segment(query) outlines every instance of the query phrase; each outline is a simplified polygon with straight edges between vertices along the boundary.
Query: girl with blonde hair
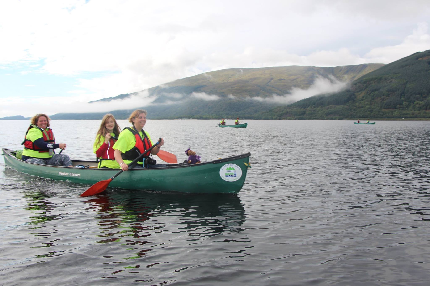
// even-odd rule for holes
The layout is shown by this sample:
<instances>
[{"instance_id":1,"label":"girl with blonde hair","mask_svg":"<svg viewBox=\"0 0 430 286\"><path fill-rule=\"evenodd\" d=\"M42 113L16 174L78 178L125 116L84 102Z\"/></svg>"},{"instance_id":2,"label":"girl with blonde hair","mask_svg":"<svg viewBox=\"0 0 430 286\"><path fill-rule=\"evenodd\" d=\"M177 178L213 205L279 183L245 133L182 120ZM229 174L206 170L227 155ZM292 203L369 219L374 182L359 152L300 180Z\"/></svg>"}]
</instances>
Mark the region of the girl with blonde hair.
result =
<instances>
[{"instance_id":1,"label":"girl with blonde hair","mask_svg":"<svg viewBox=\"0 0 430 286\"><path fill-rule=\"evenodd\" d=\"M109 168L118 169L120 168L119 164L115 161L114 152L113 146L118 139L120 132L120 128L113 115L111 114L106 114L103 118L96 136L95 141L93 145L93 151L96 155L99 162L98 165L99 168Z\"/></svg>"}]
</instances>

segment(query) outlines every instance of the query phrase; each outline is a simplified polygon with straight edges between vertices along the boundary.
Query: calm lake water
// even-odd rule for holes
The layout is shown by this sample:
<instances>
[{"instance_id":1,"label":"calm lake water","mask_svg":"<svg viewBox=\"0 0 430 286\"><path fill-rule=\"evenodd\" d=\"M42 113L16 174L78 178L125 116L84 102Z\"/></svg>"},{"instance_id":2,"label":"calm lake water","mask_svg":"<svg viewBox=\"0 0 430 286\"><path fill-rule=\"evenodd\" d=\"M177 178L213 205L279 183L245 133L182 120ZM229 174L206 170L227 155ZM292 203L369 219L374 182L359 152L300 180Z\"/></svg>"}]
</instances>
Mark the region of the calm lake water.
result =
<instances>
[{"instance_id":1,"label":"calm lake water","mask_svg":"<svg viewBox=\"0 0 430 286\"><path fill-rule=\"evenodd\" d=\"M427 285L430 278L430 176L429 158L430 122L378 122L374 125L354 125L352 121L249 121L246 129L218 128L216 120L148 120L146 129L153 138L163 137L166 143L164 149L177 155L179 162L186 159L185 151L189 146L198 153L204 161L250 152L252 165L243 188L238 195L193 195L109 189L98 197L79 197L89 186L40 179L19 173L4 166L4 159L0 157L0 284L5 285L395 285ZM93 160L92 143L100 121L51 121L58 142L68 143L65 153L75 159ZM1 121L1 147L19 149L29 121ZM121 127L129 126L126 121L119 121Z\"/></svg>"}]
</instances>

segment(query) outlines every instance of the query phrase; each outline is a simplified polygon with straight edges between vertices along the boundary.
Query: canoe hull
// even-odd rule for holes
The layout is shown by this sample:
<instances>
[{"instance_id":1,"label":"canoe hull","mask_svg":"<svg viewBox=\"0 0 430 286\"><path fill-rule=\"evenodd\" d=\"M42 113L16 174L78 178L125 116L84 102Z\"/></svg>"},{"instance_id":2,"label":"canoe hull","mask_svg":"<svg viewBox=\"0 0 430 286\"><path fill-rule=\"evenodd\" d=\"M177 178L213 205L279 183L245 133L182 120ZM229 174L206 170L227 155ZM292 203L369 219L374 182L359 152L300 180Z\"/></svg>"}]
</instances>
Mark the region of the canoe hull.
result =
<instances>
[{"instance_id":1,"label":"canoe hull","mask_svg":"<svg viewBox=\"0 0 430 286\"><path fill-rule=\"evenodd\" d=\"M108 187L137 190L147 190L177 192L192 193L237 193L243 187L247 173L250 153L241 155L194 165L182 164L174 164L162 165L154 169L135 169L124 172L111 181ZM20 172L34 176L56 180L71 181L69 182L88 185L92 185L100 181L109 179L120 171L119 169L108 169L88 168L84 169L73 167L49 166L30 164L17 159L13 154L13 150L3 149L3 153L6 165ZM73 161L74 165L95 166L95 161Z\"/></svg>"},{"instance_id":2,"label":"canoe hull","mask_svg":"<svg viewBox=\"0 0 430 286\"><path fill-rule=\"evenodd\" d=\"M218 126L224 128L224 127L239 128L245 128L247 127L247 123L242 123L244 124L232 125L223 125L219 124Z\"/></svg>"},{"instance_id":3,"label":"canoe hull","mask_svg":"<svg viewBox=\"0 0 430 286\"><path fill-rule=\"evenodd\" d=\"M354 122L354 124L375 124L375 122L364 123L360 123Z\"/></svg>"}]
</instances>

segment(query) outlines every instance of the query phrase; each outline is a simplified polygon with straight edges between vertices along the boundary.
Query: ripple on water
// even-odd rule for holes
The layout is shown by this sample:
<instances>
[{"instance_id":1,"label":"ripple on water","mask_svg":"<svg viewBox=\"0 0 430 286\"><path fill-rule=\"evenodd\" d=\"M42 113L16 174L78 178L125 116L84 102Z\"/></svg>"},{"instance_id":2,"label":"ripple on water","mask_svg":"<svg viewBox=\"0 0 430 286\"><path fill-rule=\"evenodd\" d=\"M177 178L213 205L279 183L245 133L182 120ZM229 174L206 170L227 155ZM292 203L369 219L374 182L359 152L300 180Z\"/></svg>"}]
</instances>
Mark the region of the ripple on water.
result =
<instances>
[{"instance_id":1,"label":"ripple on water","mask_svg":"<svg viewBox=\"0 0 430 286\"><path fill-rule=\"evenodd\" d=\"M74 184L39 179L4 168L4 163L0 160L1 208L4 215L0 225L0 243L2 283L12 284L38 284L99 285L107 284L178 285L426 285L429 277L430 253L428 237L430 187L429 164L430 124L425 122L379 122L373 126L359 126L343 121L250 121L248 128L239 130L215 127L217 121L151 121L149 132L153 137L164 136L167 150L177 155L179 161L185 160L185 149L192 147L206 160L250 152L252 165L243 190L237 195L192 195L130 191L109 189L99 196L84 198L78 196L87 188ZM67 151L71 156L92 159L92 137L98 122L75 122L89 132L75 135L79 142L79 148L71 143ZM61 138L65 134L56 132L56 137Z\"/></svg>"}]
</instances>

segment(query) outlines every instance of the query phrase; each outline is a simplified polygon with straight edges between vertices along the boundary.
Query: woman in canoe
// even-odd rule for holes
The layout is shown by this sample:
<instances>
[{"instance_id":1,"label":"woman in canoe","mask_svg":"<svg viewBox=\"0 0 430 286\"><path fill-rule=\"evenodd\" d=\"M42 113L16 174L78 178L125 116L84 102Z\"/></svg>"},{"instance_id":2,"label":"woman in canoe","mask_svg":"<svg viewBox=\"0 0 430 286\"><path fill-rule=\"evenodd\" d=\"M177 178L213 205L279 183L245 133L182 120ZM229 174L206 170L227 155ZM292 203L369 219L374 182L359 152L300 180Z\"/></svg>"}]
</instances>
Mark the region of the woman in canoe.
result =
<instances>
[{"instance_id":1,"label":"woman in canoe","mask_svg":"<svg viewBox=\"0 0 430 286\"><path fill-rule=\"evenodd\" d=\"M98 168L106 168L119 169L120 167L114 156L114 151L113 147L115 143L118 139L120 133L120 129L113 115L111 114L106 114L102 119L102 121L98 131L96 137L93 147L93 151L96 155L99 162Z\"/></svg>"},{"instance_id":2,"label":"woman in canoe","mask_svg":"<svg viewBox=\"0 0 430 286\"><path fill-rule=\"evenodd\" d=\"M63 150L66 148L66 144L62 143L56 144L54 135L52 130L50 127L50 118L45 114L36 114L31 120L31 124L27 131L23 142L24 148L22 155L22 160L30 163L43 165L64 166L73 166L69 156L63 154L54 154L54 149L59 148Z\"/></svg>"},{"instance_id":3,"label":"woman in canoe","mask_svg":"<svg viewBox=\"0 0 430 286\"><path fill-rule=\"evenodd\" d=\"M147 150L152 147L152 143L149 134L144 131L143 128L146 123L146 118L147 112L144 110L136 110L129 116L128 120L133 126L124 128L120 134L118 140L113 147L115 158L123 171L127 171L129 169L128 164L138 157ZM148 156L151 154L156 155L164 143L164 139L161 139L160 143L151 150L150 154L145 154L144 157L144 162L138 162L138 166L150 168L151 165L155 164L155 160L154 160Z\"/></svg>"},{"instance_id":4,"label":"woman in canoe","mask_svg":"<svg viewBox=\"0 0 430 286\"><path fill-rule=\"evenodd\" d=\"M235 122L235 125L239 125L239 118L238 116Z\"/></svg>"}]
</instances>

